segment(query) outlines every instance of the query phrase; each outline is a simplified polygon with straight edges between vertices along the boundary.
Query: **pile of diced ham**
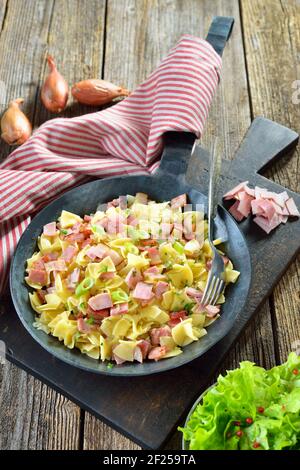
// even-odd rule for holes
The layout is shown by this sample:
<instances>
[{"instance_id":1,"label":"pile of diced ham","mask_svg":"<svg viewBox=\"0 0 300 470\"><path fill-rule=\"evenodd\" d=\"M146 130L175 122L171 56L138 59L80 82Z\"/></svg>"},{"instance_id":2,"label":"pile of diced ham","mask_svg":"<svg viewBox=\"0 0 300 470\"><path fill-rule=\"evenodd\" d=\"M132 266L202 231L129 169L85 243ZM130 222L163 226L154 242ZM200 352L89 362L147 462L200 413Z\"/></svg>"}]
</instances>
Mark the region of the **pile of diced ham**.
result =
<instances>
[{"instance_id":1,"label":"pile of diced ham","mask_svg":"<svg viewBox=\"0 0 300 470\"><path fill-rule=\"evenodd\" d=\"M234 218L238 221L240 221L252 214L256 217L252 220L268 234L279 225L282 223L286 223L289 217L299 217L300 214L292 197L289 197L286 191L279 193L272 192L260 187L256 187L253 189L248 186L248 180L238 185L223 196L223 200L235 200L234 204L230 207L229 211Z\"/></svg>"}]
</instances>

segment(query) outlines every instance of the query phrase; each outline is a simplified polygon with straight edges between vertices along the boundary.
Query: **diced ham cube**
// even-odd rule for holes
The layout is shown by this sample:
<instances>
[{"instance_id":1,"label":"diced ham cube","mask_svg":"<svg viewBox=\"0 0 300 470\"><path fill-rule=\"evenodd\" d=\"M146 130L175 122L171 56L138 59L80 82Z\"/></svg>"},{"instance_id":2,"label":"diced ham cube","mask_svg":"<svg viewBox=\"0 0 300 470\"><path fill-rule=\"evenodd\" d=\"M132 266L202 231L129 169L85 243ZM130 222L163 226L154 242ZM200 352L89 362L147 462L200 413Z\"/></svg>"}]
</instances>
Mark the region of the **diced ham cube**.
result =
<instances>
[{"instance_id":1,"label":"diced ham cube","mask_svg":"<svg viewBox=\"0 0 300 470\"><path fill-rule=\"evenodd\" d=\"M155 297L156 296L157 298L161 298L162 294L168 290L169 289L169 285L168 283L163 281L158 281L154 288Z\"/></svg>"},{"instance_id":2,"label":"diced ham cube","mask_svg":"<svg viewBox=\"0 0 300 470\"><path fill-rule=\"evenodd\" d=\"M140 271L135 268L132 268L128 273L125 279L125 281L129 289L134 289L136 286L138 282L142 281L143 278L140 272Z\"/></svg>"},{"instance_id":3,"label":"diced ham cube","mask_svg":"<svg viewBox=\"0 0 300 470\"><path fill-rule=\"evenodd\" d=\"M237 207L238 211L245 217L248 217L251 211L251 202L253 199L252 197L248 195L245 191L242 191L238 193L239 199L239 203Z\"/></svg>"},{"instance_id":4,"label":"diced ham cube","mask_svg":"<svg viewBox=\"0 0 300 470\"><path fill-rule=\"evenodd\" d=\"M88 238L84 240L81 244L81 249L82 249L86 246L91 244L92 243L92 239L90 238Z\"/></svg>"},{"instance_id":5,"label":"diced ham cube","mask_svg":"<svg viewBox=\"0 0 300 470\"><path fill-rule=\"evenodd\" d=\"M86 323L82 317L77 319L77 327L79 332L82 333L88 333L92 331L92 330L91 326Z\"/></svg>"},{"instance_id":6,"label":"diced ham cube","mask_svg":"<svg viewBox=\"0 0 300 470\"><path fill-rule=\"evenodd\" d=\"M246 184L243 189L243 192L244 190L247 194L253 198L255 198L255 190L251 188L249 188Z\"/></svg>"},{"instance_id":7,"label":"diced ham cube","mask_svg":"<svg viewBox=\"0 0 300 470\"><path fill-rule=\"evenodd\" d=\"M47 292L44 290L40 289L36 291L37 293L37 295L40 301L44 304L45 302L45 296Z\"/></svg>"},{"instance_id":8,"label":"diced ham cube","mask_svg":"<svg viewBox=\"0 0 300 470\"><path fill-rule=\"evenodd\" d=\"M84 221L86 222L90 222L92 219L92 217L88 215L84 215Z\"/></svg>"},{"instance_id":9,"label":"diced ham cube","mask_svg":"<svg viewBox=\"0 0 300 470\"><path fill-rule=\"evenodd\" d=\"M160 233L159 238L164 239L168 239L170 236L174 226L174 224L168 223L161 223L160 228Z\"/></svg>"},{"instance_id":10,"label":"diced ham cube","mask_svg":"<svg viewBox=\"0 0 300 470\"><path fill-rule=\"evenodd\" d=\"M98 226L103 227L106 231L107 229L108 221L108 217L104 216L106 217L104 217L100 220L96 222L95 223L96 227L98 224Z\"/></svg>"},{"instance_id":11,"label":"diced ham cube","mask_svg":"<svg viewBox=\"0 0 300 470\"><path fill-rule=\"evenodd\" d=\"M81 224L81 222L77 222L71 227L72 233L77 234L80 232Z\"/></svg>"},{"instance_id":12,"label":"diced ham cube","mask_svg":"<svg viewBox=\"0 0 300 470\"><path fill-rule=\"evenodd\" d=\"M96 310L92 309L88 304L87 313L88 318L92 318L95 322L95 323L99 323L98 324L102 322L102 320L110 315L110 311L111 310L107 309Z\"/></svg>"},{"instance_id":13,"label":"diced ham cube","mask_svg":"<svg viewBox=\"0 0 300 470\"><path fill-rule=\"evenodd\" d=\"M125 196L121 196L117 198L112 200L113 201L108 202L108 208L111 207L119 207L123 210L127 208L127 197Z\"/></svg>"},{"instance_id":14,"label":"diced ham cube","mask_svg":"<svg viewBox=\"0 0 300 470\"><path fill-rule=\"evenodd\" d=\"M269 197L273 199L273 201L283 208L285 207L286 203L289 198L289 196L286 191L283 192L278 194L274 192L270 192L269 195Z\"/></svg>"},{"instance_id":15,"label":"diced ham cube","mask_svg":"<svg viewBox=\"0 0 300 470\"><path fill-rule=\"evenodd\" d=\"M173 209L181 207L184 207L187 203L187 195L185 194L183 194L171 199L171 208Z\"/></svg>"},{"instance_id":16,"label":"diced ham cube","mask_svg":"<svg viewBox=\"0 0 300 470\"><path fill-rule=\"evenodd\" d=\"M69 235L67 235L63 238L67 241L71 243L75 243L76 242L80 243L84 241L85 237L83 233L72 233Z\"/></svg>"},{"instance_id":17,"label":"diced ham cube","mask_svg":"<svg viewBox=\"0 0 300 470\"><path fill-rule=\"evenodd\" d=\"M143 272L143 275L156 275L160 273L159 268L158 270L157 266L153 266L147 269Z\"/></svg>"},{"instance_id":18,"label":"diced ham cube","mask_svg":"<svg viewBox=\"0 0 300 470\"><path fill-rule=\"evenodd\" d=\"M259 215L263 215L265 217L269 220L271 220L274 215L276 211L276 210L272 202L266 199L262 199L258 200Z\"/></svg>"},{"instance_id":19,"label":"diced ham cube","mask_svg":"<svg viewBox=\"0 0 300 470\"><path fill-rule=\"evenodd\" d=\"M220 307L215 305L206 305L204 308L207 317L212 318L216 316L220 311Z\"/></svg>"},{"instance_id":20,"label":"diced ham cube","mask_svg":"<svg viewBox=\"0 0 300 470\"><path fill-rule=\"evenodd\" d=\"M275 228L279 225L280 225L281 221L277 213L276 215L276 212L271 220L268 220L267 218L260 216L256 216L253 220L254 222L268 234Z\"/></svg>"},{"instance_id":21,"label":"diced ham cube","mask_svg":"<svg viewBox=\"0 0 300 470\"><path fill-rule=\"evenodd\" d=\"M28 279L29 277L29 281L35 284L41 284L41 286L45 286L43 285L47 284L47 274L45 270L41 269L30 269Z\"/></svg>"},{"instance_id":22,"label":"diced ham cube","mask_svg":"<svg viewBox=\"0 0 300 470\"><path fill-rule=\"evenodd\" d=\"M245 181L239 184L235 187L226 193L225 194L223 197L224 200L227 200L234 199L236 194L243 190L248 185L248 181Z\"/></svg>"},{"instance_id":23,"label":"diced ham cube","mask_svg":"<svg viewBox=\"0 0 300 470\"><path fill-rule=\"evenodd\" d=\"M56 271L63 271L67 270L67 267L64 259L59 259L55 261L51 261L47 263L45 263L45 268L47 272Z\"/></svg>"},{"instance_id":24,"label":"diced ham cube","mask_svg":"<svg viewBox=\"0 0 300 470\"><path fill-rule=\"evenodd\" d=\"M165 326L158 328L153 328L150 332L151 344L155 346L160 344L160 337L172 336L171 329L168 325Z\"/></svg>"},{"instance_id":25,"label":"diced ham cube","mask_svg":"<svg viewBox=\"0 0 300 470\"><path fill-rule=\"evenodd\" d=\"M128 303L127 302L123 303L117 304L112 307L111 306L110 312L110 316L114 316L124 314L128 312Z\"/></svg>"},{"instance_id":26,"label":"diced ham cube","mask_svg":"<svg viewBox=\"0 0 300 470\"><path fill-rule=\"evenodd\" d=\"M75 268L70 274L67 279L67 286L71 288L74 288L78 282L80 277L80 270L79 268Z\"/></svg>"},{"instance_id":27,"label":"diced ham cube","mask_svg":"<svg viewBox=\"0 0 300 470\"><path fill-rule=\"evenodd\" d=\"M107 226L106 230L108 234L112 234L123 233L125 230L125 226L124 224L125 220L123 216L119 215L115 214L117 215L110 215L108 218L107 222Z\"/></svg>"},{"instance_id":28,"label":"diced ham cube","mask_svg":"<svg viewBox=\"0 0 300 470\"><path fill-rule=\"evenodd\" d=\"M34 261L32 265L32 269L41 270L45 270L45 266L44 261L41 257L41 259Z\"/></svg>"},{"instance_id":29,"label":"diced ham cube","mask_svg":"<svg viewBox=\"0 0 300 470\"><path fill-rule=\"evenodd\" d=\"M178 324L182 321L188 318L185 310L181 310L183 311L173 312L171 312L170 315L170 319L168 323L168 325L172 328Z\"/></svg>"},{"instance_id":30,"label":"diced ham cube","mask_svg":"<svg viewBox=\"0 0 300 470\"><path fill-rule=\"evenodd\" d=\"M118 366L119 365L120 365L126 362L125 360L120 358L115 354L113 352L113 358Z\"/></svg>"},{"instance_id":31,"label":"diced ham cube","mask_svg":"<svg viewBox=\"0 0 300 470\"><path fill-rule=\"evenodd\" d=\"M161 260L157 247L149 247L151 248L147 248L148 254L150 258L150 264L153 265L161 264L162 261Z\"/></svg>"},{"instance_id":32,"label":"diced ham cube","mask_svg":"<svg viewBox=\"0 0 300 470\"><path fill-rule=\"evenodd\" d=\"M143 354L141 348L137 345L134 350L133 359L139 362L139 363L143 363Z\"/></svg>"},{"instance_id":33,"label":"diced ham cube","mask_svg":"<svg viewBox=\"0 0 300 470\"><path fill-rule=\"evenodd\" d=\"M251 201L251 205L252 213L255 215L262 215L264 211L262 207L261 208L261 203L265 200L263 199L255 199Z\"/></svg>"},{"instance_id":34,"label":"diced ham cube","mask_svg":"<svg viewBox=\"0 0 300 470\"><path fill-rule=\"evenodd\" d=\"M296 205L293 199L294 198L288 198L290 199L286 200L285 204L290 216L296 217L300 217L300 214Z\"/></svg>"},{"instance_id":35,"label":"diced ham cube","mask_svg":"<svg viewBox=\"0 0 300 470\"><path fill-rule=\"evenodd\" d=\"M229 261L229 258L228 257L223 255L222 258L225 265L227 265Z\"/></svg>"},{"instance_id":36,"label":"diced ham cube","mask_svg":"<svg viewBox=\"0 0 300 470\"><path fill-rule=\"evenodd\" d=\"M111 308L113 305L110 294L106 293L96 294L98 295L91 297L88 301L88 305L94 310L101 310L109 308Z\"/></svg>"},{"instance_id":37,"label":"diced ham cube","mask_svg":"<svg viewBox=\"0 0 300 470\"><path fill-rule=\"evenodd\" d=\"M113 249L108 249L106 257L107 256L109 256L113 262L115 266L117 266L123 261L123 257L117 252Z\"/></svg>"},{"instance_id":38,"label":"diced ham cube","mask_svg":"<svg viewBox=\"0 0 300 470\"><path fill-rule=\"evenodd\" d=\"M149 341L147 340L140 340L137 346L141 349L143 359L146 359L147 356L151 347L151 345Z\"/></svg>"},{"instance_id":39,"label":"diced ham cube","mask_svg":"<svg viewBox=\"0 0 300 470\"><path fill-rule=\"evenodd\" d=\"M280 218L281 222L285 224L288 220L288 216L286 215L279 215L279 220Z\"/></svg>"},{"instance_id":40,"label":"diced ham cube","mask_svg":"<svg viewBox=\"0 0 300 470\"><path fill-rule=\"evenodd\" d=\"M105 280L109 280L113 278L114 278L115 274L114 272L104 272L100 274L100 279Z\"/></svg>"},{"instance_id":41,"label":"diced ham cube","mask_svg":"<svg viewBox=\"0 0 300 470\"><path fill-rule=\"evenodd\" d=\"M155 348L151 349L148 355L148 358L153 360L157 361L163 358L167 352L167 347L165 346L160 346L156 347L153 347Z\"/></svg>"},{"instance_id":42,"label":"diced ham cube","mask_svg":"<svg viewBox=\"0 0 300 470\"><path fill-rule=\"evenodd\" d=\"M102 259L107 256L108 250L108 249L105 245L99 244L98 245L90 247L86 252L86 256L93 260L98 259L96 258Z\"/></svg>"},{"instance_id":43,"label":"diced ham cube","mask_svg":"<svg viewBox=\"0 0 300 470\"><path fill-rule=\"evenodd\" d=\"M287 206L283 207L279 206L274 200L270 200L270 201L274 207L278 215L289 216L289 213L287 208L285 207Z\"/></svg>"},{"instance_id":44,"label":"diced ham cube","mask_svg":"<svg viewBox=\"0 0 300 470\"><path fill-rule=\"evenodd\" d=\"M132 215L129 215L127 219L127 225L130 225L134 227L138 225L139 224L139 220Z\"/></svg>"},{"instance_id":45,"label":"diced ham cube","mask_svg":"<svg viewBox=\"0 0 300 470\"><path fill-rule=\"evenodd\" d=\"M46 236L50 236L48 237L55 236L57 232L56 226L56 222L52 222L47 224L43 227L43 234Z\"/></svg>"},{"instance_id":46,"label":"diced ham cube","mask_svg":"<svg viewBox=\"0 0 300 470\"><path fill-rule=\"evenodd\" d=\"M132 295L135 299L139 300L143 300L147 301L151 299L154 295L152 291L153 284L147 284L143 282L138 282L136 285L136 286Z\"/></svg>"},{"instance_id":47,"label":"diced ham cube","mask_svg":"<svg viewBox=\"0 0 300 470\"><path fill-rule=\"evenodd\" d=\"M191 287L186 288L186 291L185 291L188 296L194 298L202 298L203 294L201 291Z\"/></svg>"},{"instance_id":48,"label":"diced ham cube","mask_svg":"<svg viewBox=\"0 0 300 470\"><path fill-rule=\"evenodd\" d=\"M68 263L69 263L72 261L78 250L77 249L75 246L69 245L63 251L61 257L63 259Z\"/></svg>"},{"instance_id":49,"label":"diced ham cube","mask_svg":"<svg viewBox=\"0 0 300 470\"><path fill-rule=\"evenodd\" d=\"M58 252L50 252L46 254L41 258L44 263L46 263L50 261L54 261L54 260L58 259L59 255Z\"/></svg>"},{"instance_id":50,"label":"diced ham cube","mask_svg":"<svg viewBox=\"0 0 300 470\"><path fill-rule=\"evenodd\" d=\"M244 218L243 214L240 213L238 209L239 203L238 199L229 209L229 211L234 218L238 221L240 221L244 219Z\"/></svg>"},{"instance_id":51,"label":"diced ham cube","mask_svg":"<svg viewBox=\"0 0 300 470\"><path fill-rule=\"evenodd\" d=\"M206 269L209 271L211 269L212 265L212 260L208 260L207 262L206 260Z\"/></svg>"}]
</instances>

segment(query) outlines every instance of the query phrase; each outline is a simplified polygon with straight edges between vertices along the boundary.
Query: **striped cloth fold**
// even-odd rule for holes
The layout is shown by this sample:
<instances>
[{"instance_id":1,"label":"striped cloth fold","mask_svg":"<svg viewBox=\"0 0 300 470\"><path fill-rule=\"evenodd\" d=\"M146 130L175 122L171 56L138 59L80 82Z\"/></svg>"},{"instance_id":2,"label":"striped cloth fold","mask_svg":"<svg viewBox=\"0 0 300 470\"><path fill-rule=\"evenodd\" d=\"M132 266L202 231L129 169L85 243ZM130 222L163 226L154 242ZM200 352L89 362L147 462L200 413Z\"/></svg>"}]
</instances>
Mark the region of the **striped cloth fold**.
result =
<instances>
[{"instance_id":1,"label":"striped cloth fold","mask_svg":"<svg viewBox=\"0 0 300 470\"><path fill-rule=\"evenodd\" d=\"M48 121L40 127L26 143L11 153L0 166L0 293L4 291L11 257L21 235L30 222L30 217L47 203L68 189L91 179L130 174L148 174L154 172L159 165L158 158L162 150L162 135L167 131L189 131L201 136L211 102L219 80L221 67L221 59L209 43L204 40L188 35L184 35L159 66L128 98L105 110L73 118L59 118Z\"/></svg>"}]
</instances>

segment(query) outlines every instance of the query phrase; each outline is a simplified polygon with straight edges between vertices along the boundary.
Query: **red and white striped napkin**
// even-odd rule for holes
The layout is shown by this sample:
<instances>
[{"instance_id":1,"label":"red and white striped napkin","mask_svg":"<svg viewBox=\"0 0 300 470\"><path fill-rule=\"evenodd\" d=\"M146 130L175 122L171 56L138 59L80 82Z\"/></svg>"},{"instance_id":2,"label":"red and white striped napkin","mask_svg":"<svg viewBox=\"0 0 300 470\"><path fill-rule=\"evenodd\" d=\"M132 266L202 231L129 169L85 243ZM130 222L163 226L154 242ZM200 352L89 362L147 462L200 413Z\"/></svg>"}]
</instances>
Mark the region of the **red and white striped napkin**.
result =
<instances>
[{"instance_id":1,"label":"red and white striped napkin","mask_svg":"<svg viewBox=\"0 0 300 470\"><path fill-rule=\"evenodd\" d=\"M51 120L42 125L25 144L11 153L0 166L0 293L5 288L11 256L22 233L30 222L31 216L47 203L71 187L87 181L92 177L102 178L126 174L152 173L159 165L158 159L162 149L162 135L167 131L189 131L201 136L212 98L219 80L222 60L207 41L186 34L143 84L138 87L129 97L114 106L102 111L73 118L59 118Z\"/></svg>"}]
</instances>

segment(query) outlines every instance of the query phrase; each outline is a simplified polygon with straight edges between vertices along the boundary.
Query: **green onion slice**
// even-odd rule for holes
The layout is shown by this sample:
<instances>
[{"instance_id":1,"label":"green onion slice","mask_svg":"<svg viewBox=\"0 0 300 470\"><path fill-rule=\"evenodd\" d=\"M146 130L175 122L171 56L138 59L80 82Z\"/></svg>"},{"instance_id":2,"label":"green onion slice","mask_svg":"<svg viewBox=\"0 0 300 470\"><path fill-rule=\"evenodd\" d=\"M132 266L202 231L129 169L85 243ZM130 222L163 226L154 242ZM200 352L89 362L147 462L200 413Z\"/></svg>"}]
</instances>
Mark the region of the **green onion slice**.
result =
<instances>
[{"instance_id":1,"label":"green onion slice","mask_svg":"<svg viewBox=\"0 0 300 470\"><path fill-rule=\"evenodd\" d=\"M103 227L99 225L92 225L91 228L94 233L101 235L105 235L105 231Z\"/></svg>"},{"instance_id":2,"label":"green onion slice","mask_svg":"<svg viewBox=\"0 0 300 470\"><path fill-rule=\"evenodd\" d=\"M121 289L117 289L117 290L112 292L111 295L111 296L113 303L123 303L128 301L129 300L129 296L128 295L125 291Z\"/></svg>"},{"instance_id":3,"label":"green onion slice","mask_svg":"<svg viewBox=\"0 0 300 470\"><path fill-rule=\"evenodd\" d=\"M180 243L177 241L175 241L173 245L173 248L180 254L184 254L184 246Z\"/></svg>"},{"instance_id":4,"label":"green onion slice","mask_svg":"<svg viewBox=\"0 0 300 470\"><path fill-rule=\"evenodd\" d=\"M125 248L128 253L134 254L138 255L139 253L139 249L132 243L128 242L127 241L124 245Z\"/></svg>"},{"instance_id":5,"label":"green onion slice","mask_svg":"<svg viewBox=\"0 0 300 470\"><path fill-rule=\"evenodd\" d=\"M77 286L75 291L75 295L79 297L89 291L94 285L94 281L92 278L88 277L87 277Z\"/></svg>"}]
</instances>

